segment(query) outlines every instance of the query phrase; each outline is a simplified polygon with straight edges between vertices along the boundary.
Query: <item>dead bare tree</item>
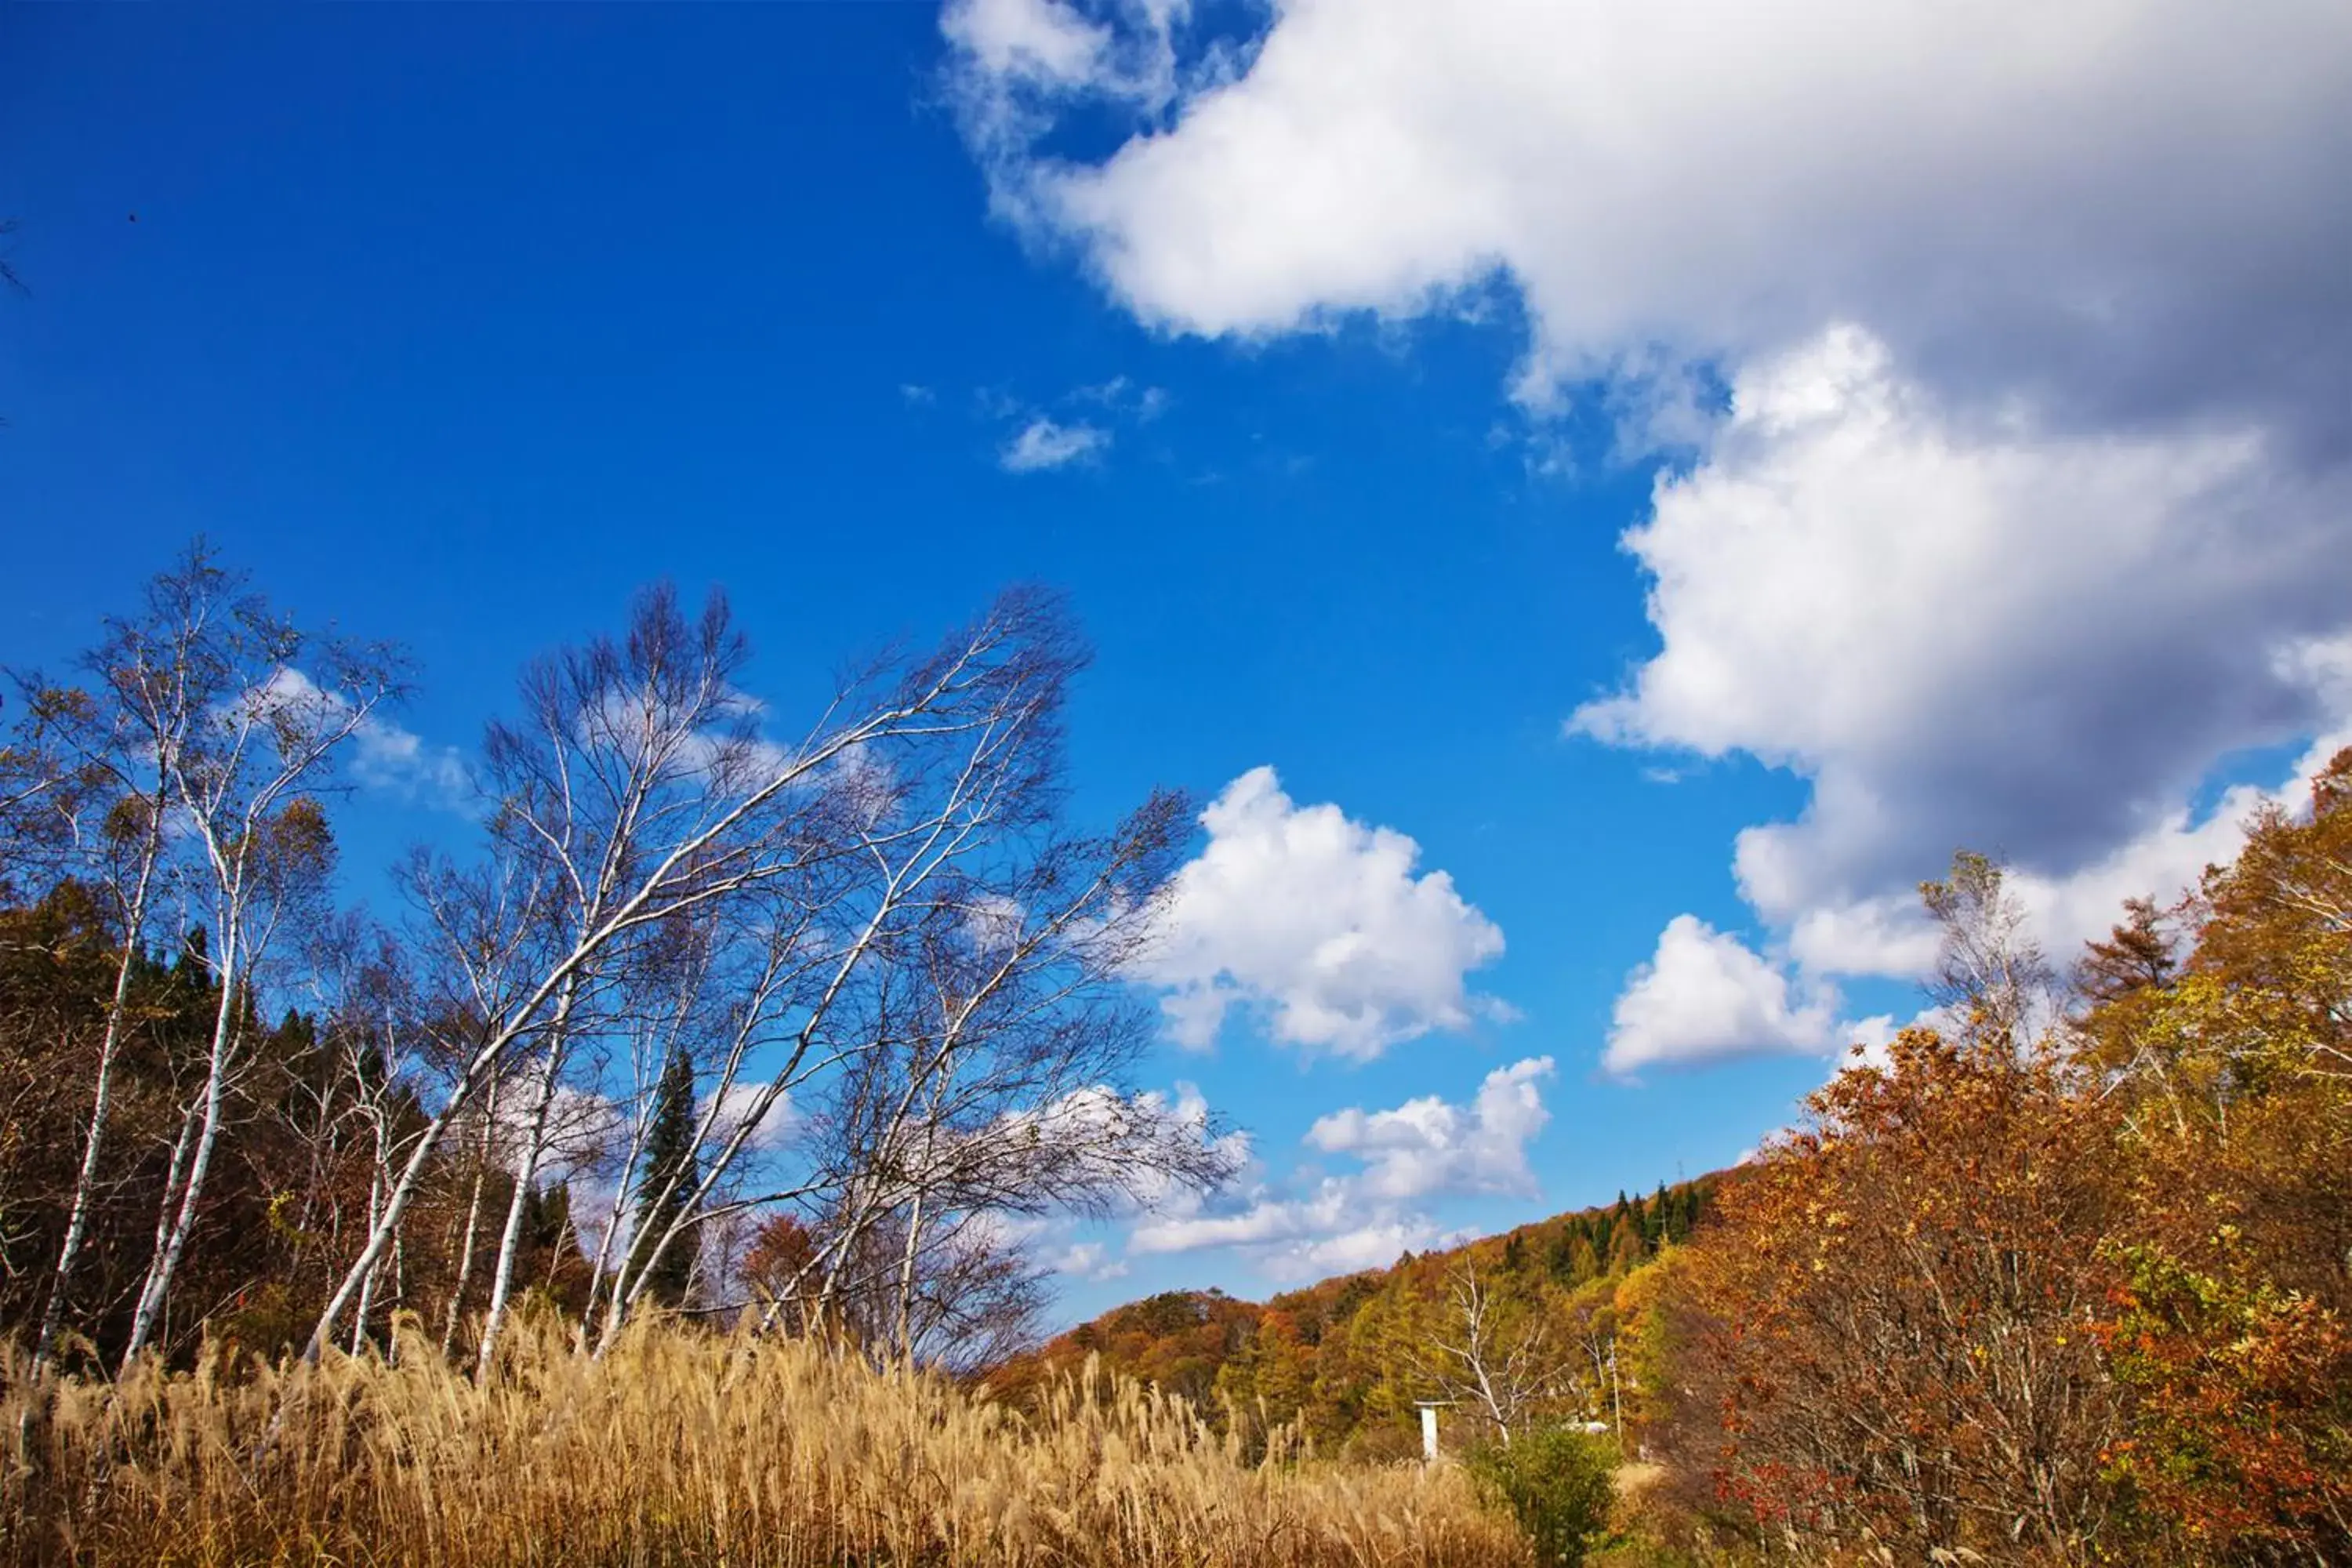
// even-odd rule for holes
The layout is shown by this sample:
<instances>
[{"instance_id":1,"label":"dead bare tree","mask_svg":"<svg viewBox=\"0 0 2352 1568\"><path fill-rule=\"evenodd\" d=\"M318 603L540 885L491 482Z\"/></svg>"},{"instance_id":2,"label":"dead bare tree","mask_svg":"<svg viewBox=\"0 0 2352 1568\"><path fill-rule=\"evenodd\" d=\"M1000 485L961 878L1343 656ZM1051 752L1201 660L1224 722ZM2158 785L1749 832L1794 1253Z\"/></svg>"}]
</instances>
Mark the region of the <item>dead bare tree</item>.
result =
<instances>
[{"instance_id":1,"label":"dead bare tree","mask_svg":"<svg viewBox=\"0 0 2352 1568\"><path fill-rule=\"evenodd\" d=\"M1575 1347L1555 1342L1552 1318L1538 1302L1498 1294L1479 1274L1475 1262L1466 1258L1450 1270L1444 1316L1413 1354L1416 1371L1445 1398L1474 1409L1493 1424L1502 1443L1508 1446L1514 1431L1573 1393L1576 1381Z\"/></svg>"}]
</instances>

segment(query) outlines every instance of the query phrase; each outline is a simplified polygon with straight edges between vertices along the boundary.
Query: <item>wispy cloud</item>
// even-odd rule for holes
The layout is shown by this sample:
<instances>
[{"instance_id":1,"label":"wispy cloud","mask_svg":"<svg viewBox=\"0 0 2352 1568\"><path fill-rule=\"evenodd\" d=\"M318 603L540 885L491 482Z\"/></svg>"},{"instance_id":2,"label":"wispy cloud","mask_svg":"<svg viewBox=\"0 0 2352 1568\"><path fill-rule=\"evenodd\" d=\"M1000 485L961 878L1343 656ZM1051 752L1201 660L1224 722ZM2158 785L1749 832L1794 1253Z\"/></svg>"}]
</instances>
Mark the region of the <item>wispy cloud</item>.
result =
<instances>
[{"instance_id":1,"label":"wispy cloud","mask_svg":"<svg viewBox=\"0 0 2352 1568\"><path fill-rule=\"evenodd\" d=\"M1080 420L1064 425L1045 415L1034 416L1000 452L1000 465L1006 472L1022 474L1058 468L1077 462L1095 459L1112 444L1110 432Z\"/></svg>"}]
</instances>

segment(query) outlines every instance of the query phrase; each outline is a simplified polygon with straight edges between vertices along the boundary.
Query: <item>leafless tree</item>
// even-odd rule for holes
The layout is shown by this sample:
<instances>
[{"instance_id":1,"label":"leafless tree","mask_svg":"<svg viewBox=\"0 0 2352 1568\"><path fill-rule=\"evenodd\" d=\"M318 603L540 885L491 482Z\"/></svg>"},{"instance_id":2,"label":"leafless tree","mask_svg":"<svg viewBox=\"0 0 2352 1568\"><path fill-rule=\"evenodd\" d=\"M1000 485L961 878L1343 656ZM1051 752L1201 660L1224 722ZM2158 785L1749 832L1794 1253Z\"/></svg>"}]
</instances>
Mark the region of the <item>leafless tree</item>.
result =
<instances>
[{"instance_id":1,"label":"leafless tree","mask_svg":"<svg viewBox=\"0 0 2352 1568\"><path fill-rule=\"evenodd\" d=\"M912 1355L943 1336L918 1327L931 1259L977 1279L981 1217L1090 1210L1223 1177L1232 1160L1204 1123L1116 1089L1151 1032L1126 986L1126 970L1151 935L1188 818L1180 798L1158 796L1108 837L1075 837L1059 829L1059 709L1076 651L1059 625L1039 621L1032 657L978 722L862 755L828 824L850 853L827 860L814 900L758 921L745 998L730 1018L703 1104L698 1184L683 1204L658 1191L640 1194L638 1211L671 1217L610 1279L602 1333L607 1340L642 1293L656 1259L700 1224L751 1203L796 1202L819 1215L820 1245L781 1296L821 1319L847 1322L851 1301L892 1303L873 1341ZM811 1085L818 1101L793 1178L782 1191L725 1192L778 1094ZM750 1062L781 1058L762 1082L747 1077ZM886 1271L874 1238L884 1230L896 1239ZM1014 1272L995 1267L990 1277L1009 1289Z\"/></svg>"},{"instance_id":2,"label":"leafless tree","mask_svg":"<svg viewBox=\"0 0 2352 1568\"><path fill-rule=\"evenodd\" d=\"M1956 855L1948 879L1919 885L1925 906L1943 930L1937 970L1927 988L1933 1001L1948 1010L1970 1038L2014 1051L2026 1049L2057 1019L2059 980L2031 934L2026 913L2007 884L2004 867L1983 855L1964 851Z\"/></svg>"},{"instance_id":3,"label":"leafless tree","mask_svg":"<svg viewBox=\"0 0 2352 1568\"><path fill-rule=\"evenodd\" d=\"M1466 1258L1450 1270L1444 1314L1414 1357L1416 1370L1443 1397L1471 1408L1493 1424L1502 1443L1509 1444L1514 1430L1573 1392L1576 1382L1576 1347L1556 1341L1552 1318L1538 1302L1500 1295L1480 1276L1475 1263Z\"/></svg>"},{"instance_id":4,"label":"leafless tree","mask_svg":"<svg viewBox=\"0 0 2352 1568\"><path fill-rule=\"evenodd\" d=\"M665 590L641 602L624 643L600 643L535 670L524 688L531 725L495 736L488 771L511 782L490 819L503 844L533 844L562 891L562 935L525 987L488 1013L392 1190L384 1213L314 1325L308 1353L320 1354L401 1224L450 1124L523 1052L572 1024L564 1009L612 978L608 969L639 934L698 908L731 909L769 889L826 942L795 967L809 994L804 1018L722 1149L740 1152L766 1114L825 1049L829 1005L858 967L878 922L842 925L829 872L864 847L841 831L900 749L1000 726L1059 660L1052 606L1033 596L1011 595L934 654L851 679L796 745L765 740L759 709L735 684L745 653L719 599L691 622Z\"/></svg>"},{"instance_id":5,"label":"leafless tree","mask_svg":"<svg viewBox=\"0 0 2352 1568\"><path fill-rule=\"evenodd\" d=\"M93 1066L90 1104L65 1226L35 1342L35 1363L47 1363L64 1322L82 1247L87 1240L112 1110L115 1070L125 1037L134 963L148 932L151 908L170 874L164 843L171 770L195 719L180 663L154 657L201 630L201 609L169 590L169 578L151 589L148 615L141 623L119 624L87 662L98 691L52 686L35 675L16 679L27 721L9 755L5 833L11 871L21 868L36 847L65 875L79 875L109 903L115 936L115 977ZM201 568L202 557L194 555L182 573Z\"/></svg>"},{"instance_id":6,"label":"leafless tree","mask_svg":"<svg viewBox=\"0 0 2352 1568\"><path fill-rule=\"evenodd\" d=\"M170 712L186 724L185 740L166 756L170 818L188 842L214 933L208 953L220 992L201 1085L186 1108L159 1213L154 1248L124 1352L125 1366L153 1339L198 1214L232 1083L243 1068L257 973L282 924L316 900L331 864L332 841L316 795L330 784L338 752L367 729L376 709L403 691L401 662L390 648L305 632L249 596L199 548L180 569L157 580L155 592L170 611L158 619L172 631L161 641L137 635L125 642L125 688L134 694L143 728L159 731Z\"/></svg>"}]
</instances>

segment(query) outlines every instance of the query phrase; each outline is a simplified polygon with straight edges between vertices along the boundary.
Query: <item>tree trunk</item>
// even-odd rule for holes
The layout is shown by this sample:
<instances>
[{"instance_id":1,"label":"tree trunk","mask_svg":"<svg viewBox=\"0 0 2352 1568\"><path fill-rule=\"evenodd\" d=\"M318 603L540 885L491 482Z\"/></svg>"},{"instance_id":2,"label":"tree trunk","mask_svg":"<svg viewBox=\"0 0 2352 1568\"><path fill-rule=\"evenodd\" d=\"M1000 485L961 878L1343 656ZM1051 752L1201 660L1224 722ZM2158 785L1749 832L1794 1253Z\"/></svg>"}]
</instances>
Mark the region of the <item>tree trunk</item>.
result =
<instances>
[{"instance_id":1,"label":"tree trunk","mask_svg":"<svg viewBox=\"0 0 2352 1568\"><path fill-rule=\"evenodd\" d=\"M153 811L126 921L120 963L100 1045L92 1104L65 1232L36 1340L33 1365L37 1369L47 1364L62 1324L71 1280L93 1209L102 1145L111 1104L112 1071L121 1041L131 981L140 944L150 887L160 851L161 810Z\"/></svg>"},{"instance_id":2,"label":"tree trunk","mask_svg":"<svg viewBox=\"0 0 2352 1568\"><path fill-rule=\"evenodd\" d=\"M381 1264L372 1271L363 1285L354 1320L349 1353L356 1357L365 1346L366 1326L373 1303L376 1280L381 1271ZM383 1177L380 1168L372 1177L368 1210L370 1227L373 1226L382 1201Z\"/></svg>"},{"instance_id":3,"label":"tree trunk","mask_svg":"<svg viewBox=\"0 0 2352 1568\"><path fill-rule=\"evenodd\" d=\"M509 1306L523 1219L545 1143L547 1122L557 1094L566 1050L568 1027L577 992L576 984L567 981L559 999L551 1029L545 1074L532 1112L521 1161L518 1166L493 1275L489 1302L483 1323L477 1360L477 1376L488 1378Z\"/></svg>"},{"instance_id":4,"label":"tree trunk","mask_svg":"<svg viewBox=\"0 0 2352 1568\"><path fill-rule=\"evenodd\" d=\"M236 942L233 919L222 922L221 990L207 1069L198 1134L173 1215L172 1193L167 1185L163 1205L168 1219L159 1226L159 1246L144 1282L121 1364L125 1372L152 1339L187 1242L196 1222L203 1189L220 1130L221 1113L236 1038L236 1011L239 994L236 978Z\"/></svg>"},{"instance_id":5,"label":"tree trunk","mask_svg":"<svg viewBox=\"0 0 2352 1568\"><path fill-rule=\"evenodd\" d=\"M493 1147L499 1081L494 1077L486 1098L482 1137L473 1178L459 1253L459 1266L446 1319L440 1352L445 1361L452 1355L462 1318L463 1303L474 1268L478 1237L486 1178Z\"/></svg>"}]
</instances>

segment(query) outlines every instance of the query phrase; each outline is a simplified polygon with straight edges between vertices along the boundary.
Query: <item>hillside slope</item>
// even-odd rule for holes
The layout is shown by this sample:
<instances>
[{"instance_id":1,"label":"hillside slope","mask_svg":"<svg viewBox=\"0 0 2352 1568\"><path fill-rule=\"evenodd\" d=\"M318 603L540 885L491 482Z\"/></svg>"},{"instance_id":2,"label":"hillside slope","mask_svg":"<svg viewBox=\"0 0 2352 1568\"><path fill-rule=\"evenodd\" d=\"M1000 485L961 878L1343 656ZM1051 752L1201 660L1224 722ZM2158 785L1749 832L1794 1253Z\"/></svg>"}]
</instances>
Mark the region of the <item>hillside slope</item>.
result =
<instances>
[{"instance_id":1,"label":"hillside slope","mask_svg":"<svg viewBox=\"0 0 2352 1568\"><path fill-rule=\"evenodd\" d=\"M1704 1216L1722 1173L1657 1188L1650 1196L1562 1214L1448 1250L1406 1255L1391 1267L1341 1276L1253 1303L1215 1290L1165 1292L1113 1310L983 1373L981 1381L1002 1397L1025 1404L1040 1386L1098 1356L1104 1369L1141 1379L1193 1401L1215 1421L1259 1433L1278 1423L1297 1423L1319 1449L1370 1458L1409 1452L1418 1441L1412 1401L1432 1394L1423 1348L1454 1311L1452 1292L1469 1268L1494 1295L1544 1313L1558 1328L1553 1352L1568 1358L1579 1342L1599 1352L1638 1327L1640 1288L1625 1289L1664 1248L1688 1236ZM1604 1379L1597 1372L1584 1385L1597 1410Z\"/></svg>"}]
</instances>

